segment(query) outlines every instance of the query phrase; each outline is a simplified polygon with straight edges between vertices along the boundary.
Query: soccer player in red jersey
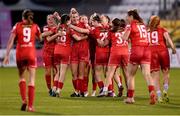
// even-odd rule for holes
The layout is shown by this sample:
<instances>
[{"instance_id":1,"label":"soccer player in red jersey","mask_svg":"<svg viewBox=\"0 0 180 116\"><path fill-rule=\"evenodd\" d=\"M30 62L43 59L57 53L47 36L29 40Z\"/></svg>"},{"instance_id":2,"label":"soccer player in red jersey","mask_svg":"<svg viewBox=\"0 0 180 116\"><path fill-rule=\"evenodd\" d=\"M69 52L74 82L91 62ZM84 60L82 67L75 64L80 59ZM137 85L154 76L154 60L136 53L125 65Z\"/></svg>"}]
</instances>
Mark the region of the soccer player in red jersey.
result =
<instances>
[{"instance_id":1,"label":"soccer player in red jersey","mask_svg":"<svg viewBox=\"0 0 180 116\"><path fill-rule=\"evenodd\" d=\"M79 97L80 95L81 94L84 98L84 94L85 92L83 87L84 80L84 76L85 68L87 64L89 61L89 45L87 40L76 41L78 40L74 39L73 40L71 56L71 68L73 79L73 85L75 89L74 93L70 95L72 96L70 97ZM86 28L86 27L83 23L79 21L79 13L76 11L72 11L72 8L71 11L70 15L71 19L71 23L77 27ZM74 30L73 30L71 34L73 38L75 38L75 36L84 36L85 34L80 33Z\"/></svg>"},{"instance_id":2,"label":"soccer player in red jersey","mask_svg":"<svg viewBox=\"0 0 180 116\"><path fill-rule=\"evenodd\" d=\"M124 20L122 19L115 18L112 22L112 28L109 32L108 34L108 38L109 40L104 41L104 45L105 45L111 42L110 59L109 57L108 68L106 74L106 80L105 85L103 89L103 92L98 96L105 96L107 93L109 84L110 85L112 85L112 81L113 75L118 86L119 92L118 96L121 97L122 95L123 87L121 82L119 78L119 74L118 76L114 76L115 72L117 73L116 71L119 66L121 66L124 72L124 77L127 78L127 73L128 55L128 43L127 41L122 39L122 36L124 32L124 29L126 25Z\"/></svg>"},{"instance_id":3,"label":"soccer player in red jersey","mask_svg":"<svg viewBox=\"0 0 180 116\"><path fill-rule=\"evenodd\" d=\"M176 52L175 46L174 45L166 29L160 26L160 18L157 16L153 16L150 18L149 27L149 34L148 32L152 54L151 57L151 74L154 80L155 84L156 91L158 100L158 102L163 102L164 99L165 102L169 102L168 94L167 94L169 86L169 76L170 64L168 48L167 49L166 41L168 42L172 50L172 53L175 54ZM164 83L163 89L164 87L163 94L163 99L162 99L161 95L160 76L160 68L161 68L163 75L163 85Z\"/></svg>"},{"instance_id":4,"label":"soccer player in red jersey","mask_svg":"<svg viewBox=\"0 0 180 116\"><path fill-rule=\"evenodd\" d=\"M127 12L127 19L130 24L126 29L124 34L122 38L126 40L129 38L130 38L131 42L131 52L129 60L128 69L128 92L127 99L125 99L125 102L131 104L135 102L134 99L134 95L135 83L134 85L135 79L135 75L139 65L141 66L143 76L145 79L147 83L149 91L150 97L150 104L155 104L156 100L156 95L154 89L154 84L150 72L151 53L151 52L148 41L147 32L146 26L144 25L143 21L136 10L131 10Z\"/></svg>"},{"instance_id":5,"label":"soccer player in red jersey","mask_svg":"<svg viewBox=\"0 0 180 116\"><path fill-rule=\"evenodd\" d=\"M101 20L99 15L95 13L96 14L93 14L91 23L94 28L95 29L89 29L91 30L87 29L79 28L79 27L72 25L68 25L72 28L77 31L81 33L85 33L90 35L91 36L96 39L96 44L95 61L95 74L96 80L100 89L101 89L101 92L104 86L104 84L102 80L101 79L102 70L104 72L103 74L105 75L106 68L109 56L109 47L108 45L103 47L98 44L103 42L101 41L104 41L104 39L107 39L107 34L108 30L103 27L101 23Z\"/></svg>"},{"instance_id":6,"label":"soccer player in red jersey","mask_svg":"<svg viewBox=\"0 0 180 116\"><path fill-rule=\"evenodd\" d=\"M52 75L52 70L54 74L55 73L54 68L54 51L55 41L48 41L48 37L49 39L50 35L48 35L43 38L45 38L44 41L43 54L43 58L45 69L45 74L46 84L49 90L49 92L50 96L52 92L51 87L51 76L53 76L53 79L55 74ZM47 18L47 25L43 27L43 31L42 35L47 32L50 31L52 31L51 35L52 33L53 35L53 31L56 30L57 26L57 25L54 19L54 15L50 14L52 15L48 15Z\"/></svg>"},{"instance_id":7,"label":"soccer player in red jersey","mask_svg":"<svg viewBox=\"0 0 180 116\"><path fill-rule=\"evenodd\" d=\"M22 103L21 110L24 111L26 110L27 103L26 94L26 88L25 71L27 70L29 73L28 92L28 110L29 112L33 112L34 110L33 104L34 100L35 88L35 75L37 64L35 44L35 41L36 37L40 38L40 34L41 34L39 27L37 24L33 23L33 13L31 10L27 9L28 10L24 10L22 14L22 21L17 23L16 24L13 28L11 32L10 37L8 42L6 54L3 62L6 64L9 62L9 54L14 42L17 41L16 52L16 61L18 70L19 78L19 84L20 94L22 99Z\"/></svg>"},{"instance_id":8,"label":"soccer player in red jersey","mask_svg":"<svg viewBox=\"0 0 180 116\"><path fill-rule=\"evenodd\" d=\"M91 36L89 36L89 50L90 56L91 68L92 82L92 91L91 96L94 96L92 97L96 96L97 82L96 78L95 77L95 64L94 66L95 58L96 44L96 40ZM95 26L92 26L93 15L91 15L91 17L89 19L89 23L91 27L90 30L95 28L93 27Z\"/></svg>"},{"instance_id":9,"label":"soccer player in red jersey","mask_svg":"<svg viewBox=\"0 0 180 116\"><path fill-rule=\"evenodd\" d=\"M86 65L84 75L84 88L83 86L84 92L84 96L87 97L89 93L88 92L88 84L89 80L90 66L90 59L89 61ZM86 28L91 29L91 27L89 25L88 17L85 15L81 15L80 18L80 22L84 23L84 24ZM89 42L89 39L88 40Z\"/></svg>"}]
</instances>

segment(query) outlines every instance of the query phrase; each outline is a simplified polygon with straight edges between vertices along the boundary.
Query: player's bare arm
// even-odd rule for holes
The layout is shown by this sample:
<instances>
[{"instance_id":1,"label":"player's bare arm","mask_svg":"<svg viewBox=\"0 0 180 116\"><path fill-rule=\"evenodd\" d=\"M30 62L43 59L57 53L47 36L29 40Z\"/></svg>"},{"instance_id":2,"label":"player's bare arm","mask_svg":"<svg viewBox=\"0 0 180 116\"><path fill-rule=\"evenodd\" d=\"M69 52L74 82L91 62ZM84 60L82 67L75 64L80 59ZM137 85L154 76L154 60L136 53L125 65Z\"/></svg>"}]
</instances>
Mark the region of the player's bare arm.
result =
<instances>
[{"instance_id":1,"label":"player's bare arm","mask_svg":"<svg viewBox=\"0 0 180 116\"><path fill-rule=\"evenodd\" d=\"M16 34L15 33L11 33L9 38L7 46L6 53L5 57L3 61L3 64L8 64L9 62L9 55L10 51L13 46L16 36Z\"/></svg>"},{"instance_id":2,"label":"player's bare arm","mask_svg":"<svg viewBox=\"0 0 180 116\"><path fill-rule=\"evenodd\" d=\"M172 41L171 37L170 37L168 32L165 32L164 35L165 38L169 44L172 50L172 53L175 54L176 54L176 49L174 43Z\"/></svg>"},{"instance_id":3,"label":"player's bare arm","mask_svg":"<svg viewBox=\"0 0 180 116\"><path fill-rule=\"evenodd\" d=\"M68 26L78 32L81 33L89 34L90 33L89 29L87 29L81 28L71 24L68 25Z\"/></svg>"}]
</instances>

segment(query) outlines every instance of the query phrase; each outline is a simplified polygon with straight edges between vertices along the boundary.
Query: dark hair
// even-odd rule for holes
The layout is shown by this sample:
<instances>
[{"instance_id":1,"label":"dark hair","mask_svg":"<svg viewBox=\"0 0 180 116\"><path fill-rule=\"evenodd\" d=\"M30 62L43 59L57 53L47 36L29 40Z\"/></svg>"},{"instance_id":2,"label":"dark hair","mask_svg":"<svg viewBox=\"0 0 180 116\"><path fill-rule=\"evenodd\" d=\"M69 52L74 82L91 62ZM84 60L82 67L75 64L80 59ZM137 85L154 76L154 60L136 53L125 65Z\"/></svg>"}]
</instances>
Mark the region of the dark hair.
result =
<instances>
[{"instance_id":1,"label":"dark hair","mask_svg":"<svg viewBox=\"0 0 180 116\"><path fill-rule=\"evenodd\" d=\"M127 14L129 15L127 16L133 16L133 18L137 20L141 23L143 23L143 21L141 17L139 15L136 9L132 9L134 10L129 10Z\"/></svg>"},{"instance_id":2,"label":"dark hair","mask_svg":"<svg viewBox=\"0 0 180 116\"><path fill-rule=\"evenodd\" d=\"M94 21L101 22L101 19L99 14L95 13L92 15L92 18Z\"/></svg>"},{"instance_id":3,"label":"dark hair","mask_svg":"<svg viewBox=\"0 0 180 116\"><path fill-rule=\"evenodd\" d=\"M113 25L112 30L114 32L115 32L120 29L124 29L126 25L125 21L126 20L122 19L115 18L112 22Z\"/></svg>"},{"instance_id":4,"label":"dark hair","mask_svg":"<svg viewBox=\"0 0 180 116\"><path fill-rule=\"evenodd\" d=\"M70 21L70 16L67 14L63 14L61 17L61 24L66 24L69 19Z\"/></svg>"},{"instance_id":5,"label":"dark hair","mask_svg":"<svg viewBox=\"0 0 180 116\"><path fill-rule=\"evenodd\" d=\"M28 23L32 24L33 22L33 20L34 16L33 18L34 14L30 9L27 9L23 11L22 16L24 19L28 20Z\"/></svg>"}]
</instances>

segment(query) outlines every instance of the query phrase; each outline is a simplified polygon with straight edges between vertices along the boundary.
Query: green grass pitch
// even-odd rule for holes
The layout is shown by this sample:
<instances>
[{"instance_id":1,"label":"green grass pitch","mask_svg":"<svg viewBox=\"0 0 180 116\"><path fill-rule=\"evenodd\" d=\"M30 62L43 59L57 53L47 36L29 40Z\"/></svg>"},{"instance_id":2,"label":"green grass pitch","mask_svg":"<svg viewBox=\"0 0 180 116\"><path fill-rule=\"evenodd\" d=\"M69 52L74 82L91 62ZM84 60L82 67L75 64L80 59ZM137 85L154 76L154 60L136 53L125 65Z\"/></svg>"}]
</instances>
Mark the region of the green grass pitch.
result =
<instances>
[{"instance_id":1,"label":"green grass pitch","mask_svg":"<svg viewBox=\"0 0 180 116\"><path fill-rule=\"evenodd\" d=\"M70 95L73 91L72 83L71 79L72 79L70 71L68 71L62 93L62 97L56 98L48 96L47 90L44 77L44 71L41 67L37 69L36 80L36 85L35 104L34 102L36 112L33 113L20 111L21 101L19 94L17 68L0 68L0 115L10 114L32 115L30 114L44 115L48 114L53 115L64 115L69 114L69 115L73 114L82 115L127 115L125 114L132 115L138 115L142 114L144 115L148 114L152 115L156 114L165 115L180 115L180 69L172 69L170 76L170 86L169 91L170 103L162 104L158 103L155 105L149 105L149 100L147 88L146 84L142 76L139 72L136 76L135 104L130 105L123 103L124 96L123 98L114 97L116 98L106 98L108 97L100 98L95 97L79 98L71 98ZM91 94L91 77L90 75L89 91ZM125 90L124 93L125 95Z\"/></svg>"}]
</instances>

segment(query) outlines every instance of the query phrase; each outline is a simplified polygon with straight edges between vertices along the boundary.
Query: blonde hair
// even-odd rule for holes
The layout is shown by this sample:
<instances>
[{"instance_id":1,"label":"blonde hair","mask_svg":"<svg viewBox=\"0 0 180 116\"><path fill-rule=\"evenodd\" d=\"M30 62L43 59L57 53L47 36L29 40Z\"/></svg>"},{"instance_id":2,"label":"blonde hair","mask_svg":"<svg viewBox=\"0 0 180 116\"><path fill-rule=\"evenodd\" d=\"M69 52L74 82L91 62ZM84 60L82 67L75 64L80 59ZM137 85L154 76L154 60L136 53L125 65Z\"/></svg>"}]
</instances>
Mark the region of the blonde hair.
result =
<instances>
[{"instance_id":1,"label":"blonde hair","mask_svg":"<svg viewBox=\"0 0 180 116\"><path fill-rule=\"evenodd\" d=\"M158 16L155 15L151 16L149 23L149 27L150 31L152 31L156 29L157 29L157 28L160 24L160 17Z\"/></svg>"}]
</instances>

